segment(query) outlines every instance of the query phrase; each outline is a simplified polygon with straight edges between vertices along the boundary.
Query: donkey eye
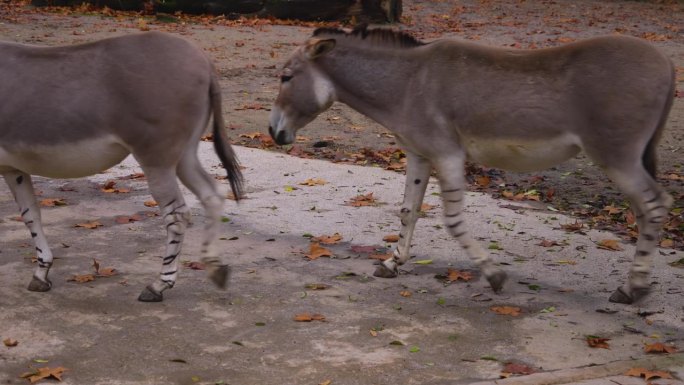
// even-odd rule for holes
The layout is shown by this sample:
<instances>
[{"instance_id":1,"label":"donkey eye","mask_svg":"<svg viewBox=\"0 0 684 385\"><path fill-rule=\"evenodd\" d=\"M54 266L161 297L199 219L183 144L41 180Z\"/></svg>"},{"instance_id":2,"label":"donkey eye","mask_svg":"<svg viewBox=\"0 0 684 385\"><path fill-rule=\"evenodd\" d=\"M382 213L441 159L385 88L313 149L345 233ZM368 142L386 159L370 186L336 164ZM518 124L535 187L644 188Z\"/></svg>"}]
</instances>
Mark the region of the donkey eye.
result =
<instances>
[{"instance_id":1,"label":"donkey eye","mask_svg":"<svg viewBox=\"0 0 684 385\"><path fill-rule=\"evenodd\" d=\"M293 76L291 75L281 75L281 82L284 83L292 79Z\"/></svg>"}]
</instances>

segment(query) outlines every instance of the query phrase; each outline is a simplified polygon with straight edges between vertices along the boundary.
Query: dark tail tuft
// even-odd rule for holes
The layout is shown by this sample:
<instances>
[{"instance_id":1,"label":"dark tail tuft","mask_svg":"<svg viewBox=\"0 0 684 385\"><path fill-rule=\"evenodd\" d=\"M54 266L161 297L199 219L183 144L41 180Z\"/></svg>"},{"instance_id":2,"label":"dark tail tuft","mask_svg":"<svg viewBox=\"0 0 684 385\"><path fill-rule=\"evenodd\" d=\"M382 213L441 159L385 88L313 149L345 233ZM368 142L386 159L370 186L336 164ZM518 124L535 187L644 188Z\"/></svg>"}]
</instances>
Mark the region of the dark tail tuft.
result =
<instances>
[{"instance_id":1,"label":"dark tail tuft","mask_svg":"<svg viewBox=\"0 0 684 385\"><path fill-rule=\"evenodd\" d=\"M225 126L222 111L222 101L220 87L215 73L212 73L210 92L210 98L212 106L213 116L213 125L214 147L217 154L227 172L227 175L231 188L236 200L239 201L243 194L243 177L238 159L229 142L225 130Z\"/></svg>"},{"instance_id":2,"label":"dark tail tuft","mask_svg":"<svg viewBox=\"0 0 684 385\"><path fill-rule=\"evenodd\" d=\"M676 85L676 76L674 66L672 66L672 77L671 88L660 119L658 125L654 134L651 138L642 156L642 162L645 168L654 179L656 179L657 171L657 146L663 131L671 108L673 103Z\"/></svg>"}]
</instances>

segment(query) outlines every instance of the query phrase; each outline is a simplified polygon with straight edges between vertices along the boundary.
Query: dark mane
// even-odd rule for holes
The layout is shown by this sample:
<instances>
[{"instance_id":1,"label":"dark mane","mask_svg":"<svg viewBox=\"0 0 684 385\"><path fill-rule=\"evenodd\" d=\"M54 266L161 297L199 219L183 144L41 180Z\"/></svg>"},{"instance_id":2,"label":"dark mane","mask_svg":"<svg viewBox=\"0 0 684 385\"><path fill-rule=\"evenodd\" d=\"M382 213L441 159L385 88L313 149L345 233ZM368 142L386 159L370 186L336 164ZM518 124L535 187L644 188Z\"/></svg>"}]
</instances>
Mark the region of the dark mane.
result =
<instances>
[{"instance_id":1,"label":"dark mane","mask_svg":"<svg viewBox=\"0 0 684 385\"><path fill-rule=\"evenodd\" d=\"M350 33L338 28L317 28L312 35L315 37L322 35L335 35L367 42L370 44L404 48L408 48L420 46L425 44L407 33L390 29L378 28L369 29L365 23L354 28Z\"/></svg>"}]
</instances>

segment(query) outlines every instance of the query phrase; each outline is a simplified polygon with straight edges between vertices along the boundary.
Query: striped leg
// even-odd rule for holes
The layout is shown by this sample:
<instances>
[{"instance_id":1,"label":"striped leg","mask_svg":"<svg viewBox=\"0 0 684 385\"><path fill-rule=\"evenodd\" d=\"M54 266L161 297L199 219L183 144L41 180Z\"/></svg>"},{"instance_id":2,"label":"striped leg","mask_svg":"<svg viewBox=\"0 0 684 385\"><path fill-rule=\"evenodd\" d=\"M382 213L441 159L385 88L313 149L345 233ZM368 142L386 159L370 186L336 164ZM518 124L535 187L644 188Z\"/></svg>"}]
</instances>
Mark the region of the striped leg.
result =
<instances>
[{"instance_id":1,"label":"striped leg","mask_svg":"<svg viewBox=\"0 0 684 385\"><path fill-rule=\"evenodd\" d=\"M219 235L219 228L220 220L223 209L224 200L218 192L213 178L202 168L197 156L196 150L191 150L186 152L178 167L178 174L183 184L189 188L198 198L203 205L205 216L204 238L201 247L202 262L206 265L210 279L220 288L225 288L228 279L229 267L220 260L216 247L216 242Z\"/></svg>"},{"instance_id":2,"label":"striped leg","mask_svg":"<svg viewBox=\"0 0 684 385\"><path fill-rule=\"evenodd\" d=\"M673 202L672 197L663 190L643 168L639 167L639 170L629 170L624 172L610 171L607 172L615 182L628 197L635 212L639 232L634 259L629 274L627 283L616 290L609 299L612 302L630 304L638 301L648 294L650 285L649 279L661 227Z\"/></svg>"},{"instance_id":3,"label":"striped leg","mask_svg":"<svg viewBox=\"0 0 684 385\"><path fill-rule=\"evenodd\" d=\"M31 175L18 171L14 171L3 174L7 184L12 192L20 210L22 219L29 230L31 234L37 254L37 259L38 265L35 271L31 282L27 289L31 291L44 292L50 290L51 286L51 282L47 277L49 271L53 261L53 256L43 232L41 221L41 214L35 198L34 191L32 184Z\"/></svg>"},{"instance_id":4,"label":"striped leg","mask_svg":"<svg viewBox=\"0 0 684 385\"><path fill-rule=\"evenodd\" d=\"M184 234L189 221L190 214L177 183L175 170L171 169L148 168L142 166L147 177L150 190L153 197L158 202L167 232L167 239L165 255L163 259L161 273L159 279L146 287L137 299L144 302L159 302L163 300L163 291L173 287L176 281L179 267L178 258L181 251Z\"/></svg>"},{"instance_id":5,"label":"striped leg","mask_svg":"<svg viewBox=\"0 0 684 385\"><path fill-rule=\"evenodd\" d=\"M386 278L392 278L397 276L398 272L398 266L404 264L410 257L409 250L410 252L411 241L429 179L431 168L431 164L425 159L415 154L409 152L407 155L407 163L404 199L400 213L401 223L398 246L394 249L392 257L379 264L374 273L374 276Z\"/></svg>"},{"instance_id":6,"label":"striped leg","mask_svg":"<svg viewBox=\"0 0 684 385\"><path fill-rule=\"evenodd\" d=\"M479 243L475 241L469 233L463 215L463 202L465 186L464 167L464 157L452 157L435 164L440 181L441 193L444 207L445 225L449 233L458 240L471 259L482 272L495 292L500 292L507 274L494 265L488 253Z\"/></svg>"}]
</instances>

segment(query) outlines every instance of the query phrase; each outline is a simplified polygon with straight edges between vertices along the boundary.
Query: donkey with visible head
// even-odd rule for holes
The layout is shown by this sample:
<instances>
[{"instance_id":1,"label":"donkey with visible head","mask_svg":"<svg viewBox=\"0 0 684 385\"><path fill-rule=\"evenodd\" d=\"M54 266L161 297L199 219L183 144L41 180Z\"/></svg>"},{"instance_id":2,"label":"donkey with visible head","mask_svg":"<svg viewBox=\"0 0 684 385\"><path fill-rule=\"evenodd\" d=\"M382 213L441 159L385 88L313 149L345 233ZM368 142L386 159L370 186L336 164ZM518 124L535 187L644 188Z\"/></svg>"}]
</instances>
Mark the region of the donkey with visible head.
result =
<instances>
[{"instance_id":1,"label":"donkey with visible head","mask_svg":"<svg viewBox=\"0 0 684 385\"><path fill-rule=\"evenodd\" d=\"M130 154L134 156L145 173L152 196L159 204L167 232L166 250L160 278L145 288L139 297L140 301L161 301L163 291L174 286L177 277L178 257L190 214L177 183L177 177L199 198L205 211L206 227L201 252L212 280L221 288L226 284L228 269L217 257L213 244L217 237L223 201L211 176L203 170L197 156L198 143L212 115L215 150L227 171L231 187L236 197L241 195L242 177L237 159L226 137L221 108L221 92L213 66L207 56L195 45L172 35L150 32L68 47L36 47L10 43L0 43L0 170L21 209L21 217L30 231L36 247L38 264L28 289L32 291L49 291L52 285L47 276L53 257L43 232L40 214L31 183L31 175L59 178L74 178L95 174L117 164Z\"/></svg>"},{"instance_id":2,"label":"donkey with visible head","mask_svg":"<svg viewBox=\"0 0 684 385\"><path fill-rule=\"evenodd\" d=\"M535 50L518 50L493 48L462 41L446 39L424 44L403 33L362 27L350 32L334 29L318 29L306 43L295 51L282 70L280 91L271 114L269 132L278 144L293 143L297 131L338 100L373 119L392 131L407 153L406 185L401 214L400 240L391 258L378 265L375 276L396 277L398 266L408 261L411 239L431 171L436 168L441 189L446 226L481 270L495 292L501 290L506 277L504 272L494 265L488 254L469 234L462 213L465 186L464 163L467 158L486 165L514 171L532 171L548 168L572 157L582 150L611 177L629 199L637 218L639 234L634 260L627 283L616 290L609 299L614 302L633 303L648 293L650 271L660 228L673 200L655 181L656 147L672 104L675 82L674 68L670 60L646 43L635 38L616 36L594 38L555 48Z\"/></svg>"}]
</instances>

